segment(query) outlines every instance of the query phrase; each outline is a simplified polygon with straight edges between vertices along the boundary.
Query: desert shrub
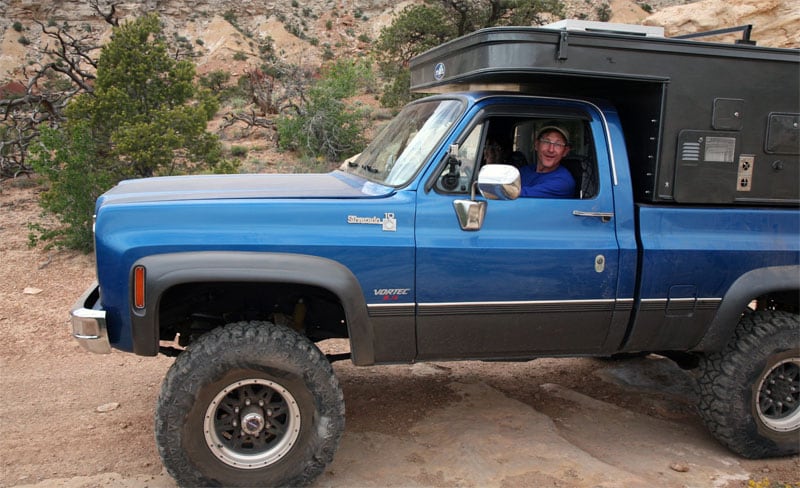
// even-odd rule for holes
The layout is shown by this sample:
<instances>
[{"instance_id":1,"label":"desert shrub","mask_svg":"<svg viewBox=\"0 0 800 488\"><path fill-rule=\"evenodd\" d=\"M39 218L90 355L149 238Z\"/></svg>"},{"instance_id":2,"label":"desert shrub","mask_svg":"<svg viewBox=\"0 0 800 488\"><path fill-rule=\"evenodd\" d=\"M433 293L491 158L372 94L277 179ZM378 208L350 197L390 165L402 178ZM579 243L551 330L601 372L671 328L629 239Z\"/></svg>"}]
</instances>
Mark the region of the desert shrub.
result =
<instances>
[{"instance_id":1,"label":"desert shrub","mask_svg":"<svg viewBox=\"0 0 800 488\"><path fill-rule=\"evenodd\" d=\"M227 21L230 24L235 27L238 27L238 23L237 21L235 12L233 10L229 10L223 13L223 19Z\"/></svg>"},{"instance_id":2,"label":"desert shrub","mask_svg":"<svg viewBox=\"0 0 800 488\"><path fill-rule=\"evenodd\" d=\"M597 7L596 10L597 17L599 21L606 22L610 20L612 15L612 11L610 5L606 3L604 3Z\"/></svg>"},{"instance_id":3,"label":"desert shrub","mask_svg":"<svg viewBox=\"0 0 800 488\"><path fill-rule=\"evenodd\" d=\"M297 115L282 115L277 121L279 148L296 151L303 157L312 158L321 158L328 161L336 161L361 151L365 144L364 133L367 117L366 110L348 103L344 100L355 95L363 86L362 78L369 71L368 64L346 60L340 60L329 67L321 79L311 87L306 95L307 102L301 107Z\"/></svg>"},{"instance_id":4,"label":"desert shrub","mask_svg":"<svg viewBox=\"0 0 800 488\"><path fill-rule=\"evenodd\" d=\"M91 250L93 245L92 226L92 216L94 212L94 202L100 195L113 185L118 178L112 168L95 158L98 148L93 139L90 126L87 122L71 123L63 131L47 128L42 129L38 144L31 147L31 159L34 169L47 180L47 189L41 195L40 204L45 210L58 218L61 224L51 228L39 223L30 224L30 243L34 244L40 241L47 241L47 247L55 246L81 250L87 252Z\"/></svg>"},{"instance_id":5,"label":"desert shrub","mask_svg":"<svg viewBox=\"0 0 800 488\"><path fill-rule=\"evenodd\" d=\"M246 147L238 145L233 145L230 149L231 155L235 157L240 158L246 157L248 153L248 149Z\"/></svg>"},{"instance_id":6,"label":"desert shrub","mask_svg":"<svg viewBox=\"0 0 800 488\"><path fill-rule=\"evenodd\" d=\"M215 70L199 78L199 84L204 87L214 91L219 91L230 80L231 74L224 70Z\"/></svg>"},{"instance_id":7,"label":"desert shrub","mask_svg":"<svg viewBox=\"0 0 800 488\"><path fill-rule=\"evenodd\" d=\"M31 149L33 166L47 181L47 189L42 193L40 204L45 211L55 215L61 224L50 228L40 224L32 228L32 242L43 240L53 245L89 251L92 247L91 218L96 197L122 179L203 171L225 172L236 171L235 164L222 160L222 148L217 137L206 131L206 124L218 109L218 102L210 93L194 84L195 68L189 60L178 61L171 57L161 35L161 24L157 15L149 15L115 28L111 41L102 48L98 61L94 92L81 94L72 99L65 110L66 121L57 129L42 127L41 136Z\"/></svg>"}]
</instances>

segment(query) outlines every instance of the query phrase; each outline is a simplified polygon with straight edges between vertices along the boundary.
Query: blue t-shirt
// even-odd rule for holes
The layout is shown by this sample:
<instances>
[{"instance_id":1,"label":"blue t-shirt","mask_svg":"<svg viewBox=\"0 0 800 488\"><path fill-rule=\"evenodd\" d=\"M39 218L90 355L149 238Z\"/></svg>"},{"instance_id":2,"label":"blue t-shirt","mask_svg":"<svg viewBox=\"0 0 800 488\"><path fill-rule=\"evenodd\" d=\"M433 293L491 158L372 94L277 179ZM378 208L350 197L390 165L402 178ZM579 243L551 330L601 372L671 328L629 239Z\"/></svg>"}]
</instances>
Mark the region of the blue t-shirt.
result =
<instances>
[{"instance_id":1,"label":"blue t-shirt","mask_svg":"<svg viewBox=\"0 0 800 488\"><path fill-rule=\"evenodd\" d=\"M561 166L550 172L546 173L538 173L534 165L530 165L520 168L521 183L522 187L520 196L525 197L568 198L574 197L575 193L576 184L570 172L565 167Z\"/></svg>"}]
</instances>

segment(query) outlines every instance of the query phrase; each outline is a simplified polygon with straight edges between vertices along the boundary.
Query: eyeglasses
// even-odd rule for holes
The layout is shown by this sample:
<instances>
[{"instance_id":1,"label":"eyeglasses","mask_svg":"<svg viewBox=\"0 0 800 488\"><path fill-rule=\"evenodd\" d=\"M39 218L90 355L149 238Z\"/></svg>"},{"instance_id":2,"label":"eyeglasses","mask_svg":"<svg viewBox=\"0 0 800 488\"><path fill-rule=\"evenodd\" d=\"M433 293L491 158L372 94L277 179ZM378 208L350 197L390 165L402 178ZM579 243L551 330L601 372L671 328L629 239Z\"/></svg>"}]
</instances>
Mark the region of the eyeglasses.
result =
<instances>
[{"instance_id":1,"label":"eyeglasses","mask_svg":"<svg viewBox=\"0 0 800 488\"><path fill-rule=\"evenodd\" d=\"M567 146L567 144L556 141L552 141L547 139L541 138L539 140L540 144L552 146L558 149L559 149L563 148Z\"/></svg>"}]
</instances>

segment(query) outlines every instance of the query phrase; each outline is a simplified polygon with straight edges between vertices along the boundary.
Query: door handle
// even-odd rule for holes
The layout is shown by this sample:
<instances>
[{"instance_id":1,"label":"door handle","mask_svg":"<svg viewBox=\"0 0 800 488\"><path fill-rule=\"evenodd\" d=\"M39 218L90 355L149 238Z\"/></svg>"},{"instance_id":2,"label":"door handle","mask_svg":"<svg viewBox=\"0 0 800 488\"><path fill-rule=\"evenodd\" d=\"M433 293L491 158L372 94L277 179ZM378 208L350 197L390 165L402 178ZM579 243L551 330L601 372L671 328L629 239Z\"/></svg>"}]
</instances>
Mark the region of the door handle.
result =
<instances>
[{"instance_id":1,"label":"door handle","mask_svg":"<svg viewBox=\"0 0 800 488\"><path fill-rule=\"evenodd\" d=\"M576 210L573 210L573 215L583 217L595 217L600 219L604 223L609 223L614 216L614 212L588 212Z\"/></svg>"}]
</instances>

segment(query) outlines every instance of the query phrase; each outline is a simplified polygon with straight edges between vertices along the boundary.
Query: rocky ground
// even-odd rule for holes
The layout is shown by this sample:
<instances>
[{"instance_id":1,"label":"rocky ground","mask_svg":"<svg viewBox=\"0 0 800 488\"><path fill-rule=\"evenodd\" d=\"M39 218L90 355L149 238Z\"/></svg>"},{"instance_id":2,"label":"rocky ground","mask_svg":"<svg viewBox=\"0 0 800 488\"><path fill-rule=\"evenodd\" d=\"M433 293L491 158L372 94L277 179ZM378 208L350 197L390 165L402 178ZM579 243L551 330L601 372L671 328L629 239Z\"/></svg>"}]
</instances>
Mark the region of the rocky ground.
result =
<instances>
[{"instance_id":1,"label":"rocky ground","mask_svg":"<svg viewBox=\"0 0 800 488\"><path fill-rule=\"evenodd\" d=\"M346 361L334 364L343 387L347 406L347 428L334 461L314 485L318 487L645 487L747 487L749 482L785 482L800 486L800 458L750 461L736 457L711 438L694 413L691 377L663 358L654 356L620 361L593 359L545 359L521 363L439 363L358 368ZM160 488L176 486L163 469L154 444L153 413L160 382L173 360L164 357L146 358L126 354L94 355L81 350L68 334L67 311L75 299L94 279L93 258L79 254L28 248L26 224L38 218L37 187L24 178L0 183L0 443L0 486L91 488L100 487ZM342 347L334 342L324 348Z\"/></svg>"}]
</instances>

